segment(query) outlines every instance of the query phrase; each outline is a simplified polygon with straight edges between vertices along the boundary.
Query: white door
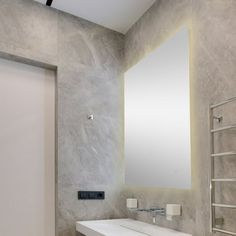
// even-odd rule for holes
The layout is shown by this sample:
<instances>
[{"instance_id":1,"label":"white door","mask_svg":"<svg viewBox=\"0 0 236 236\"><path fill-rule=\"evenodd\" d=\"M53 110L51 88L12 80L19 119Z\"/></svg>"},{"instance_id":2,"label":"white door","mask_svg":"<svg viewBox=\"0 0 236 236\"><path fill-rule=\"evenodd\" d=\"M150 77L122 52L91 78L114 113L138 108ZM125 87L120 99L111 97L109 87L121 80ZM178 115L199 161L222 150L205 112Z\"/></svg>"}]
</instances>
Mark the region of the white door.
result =
<instances>
[{"instance_id":1,"label":"white door","mask_svg":"<svg viewBox=\"0 0 236 236\"><path fill-rule=\"evenodd\" d=\"M55 236L55 72L23 64L0 59L0 236Z\"/></svg>"}]
</instances>

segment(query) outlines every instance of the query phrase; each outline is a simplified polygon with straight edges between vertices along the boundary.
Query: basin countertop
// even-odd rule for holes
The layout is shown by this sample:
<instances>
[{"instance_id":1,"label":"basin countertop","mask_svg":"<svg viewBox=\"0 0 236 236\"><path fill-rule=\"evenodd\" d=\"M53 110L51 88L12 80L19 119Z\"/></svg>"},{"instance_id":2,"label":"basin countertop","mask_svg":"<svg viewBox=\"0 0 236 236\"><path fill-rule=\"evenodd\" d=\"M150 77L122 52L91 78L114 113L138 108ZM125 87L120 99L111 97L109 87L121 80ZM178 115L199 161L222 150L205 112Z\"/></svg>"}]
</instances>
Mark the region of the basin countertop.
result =
<instances>
[{"instance_id":1,"label":"basin countertop","mask_svg":"<svg viewBox=\"0 0 236 236\"><path fill-rule=\"evenodd\" d=\"M76 222L76 230L81 233L87 236L142 236L146 236L144 235L153 236L192 236L192 235L173 230L166 228L161 227L130 219L117 219L113 220L106 220L84 221L80 221Z\"/></svg>"}]
</instances>

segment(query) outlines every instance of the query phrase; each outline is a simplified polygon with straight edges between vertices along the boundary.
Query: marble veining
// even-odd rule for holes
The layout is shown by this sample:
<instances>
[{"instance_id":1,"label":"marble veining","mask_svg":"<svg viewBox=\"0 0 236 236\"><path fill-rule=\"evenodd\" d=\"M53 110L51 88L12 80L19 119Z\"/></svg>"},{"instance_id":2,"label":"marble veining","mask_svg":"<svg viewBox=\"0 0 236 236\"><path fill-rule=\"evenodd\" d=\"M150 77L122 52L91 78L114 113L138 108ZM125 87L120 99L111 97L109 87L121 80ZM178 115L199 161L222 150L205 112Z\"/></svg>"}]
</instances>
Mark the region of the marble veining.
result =
<instances>
[{"instance_id":1,"label":"marble veining","mask_svg":"<svg viewBox=\"0 0 236 236\"><path fill-rule=\"evenodd\" d=\"M127 197L137 197L141 207L163 206L167 203L180 203L183 207L183 215L170 222L163 217L157 217L157 224L163 226L189 233L195 236L210 236L209 229L209 206L208 175L209 165L208 104L236 95L236 88L234 82L234 76L236 72L236 1L230 0L158 0L129 31L125 36L77 17L44 6L31 0L0 0L0 55L9 58L27 58L26 62L33 64L39 60L41 66L56 65L52 67L57 69L58 103L58 145L57 176L57 232L59 236L75 236L75 222L79 220L88 220L130 217L148 222L152 220L152 216L144 213L133 214L126 210L125 201ZM192 153L193 190L182 190L129 187L124 185L123 136L123 72L139 61L144 56L162 43L179 29L183 24L187 24L190 30L191 109L192 129ZM106 190L106 201L77 201L77 190ZM234 202L235 187L219 185L216 193L225 193L216 197L220 201ZM235 135L231 133L218 136L216 141L220 148L227 150L234 147ZM232 175L236 172L234 160L230 159L225 162L220 161L221 168L216 169L218 176ZM225 217L225 227L234 230L236 213L224 210L217 211L217 215ZM224 114L225 118L224 122L232 122L234 118L229 111L234 111L234 107L216 111ZM87 119L87 114L94 114L95 119L91 121Z\"/></svg>"},{"instance_id":2,"label":"marble veining","mask_svg":"<svg viewBox=\"0 0 236 236\"><path fill-rule=\"evenodd\" d=\"M58 108L57 112L58 124L57 191L57 232L59 236L75 236L75 221L80 220L118 218L125 217L125 199L122 194L123 159L121 154L122 141L121 137L122 127L122 90L124 46L124 39L123 35L87 21L42 5L31 0L0 0L0 50L2 56L12 55L29 59L33 61L41 61L40 65L54 65L57 70L57 78ZM77 190L106 190L106 200L89 202L77 200ZM94 114L94 121L87 120L87 114Z\"/></svg>"}]
</instances>

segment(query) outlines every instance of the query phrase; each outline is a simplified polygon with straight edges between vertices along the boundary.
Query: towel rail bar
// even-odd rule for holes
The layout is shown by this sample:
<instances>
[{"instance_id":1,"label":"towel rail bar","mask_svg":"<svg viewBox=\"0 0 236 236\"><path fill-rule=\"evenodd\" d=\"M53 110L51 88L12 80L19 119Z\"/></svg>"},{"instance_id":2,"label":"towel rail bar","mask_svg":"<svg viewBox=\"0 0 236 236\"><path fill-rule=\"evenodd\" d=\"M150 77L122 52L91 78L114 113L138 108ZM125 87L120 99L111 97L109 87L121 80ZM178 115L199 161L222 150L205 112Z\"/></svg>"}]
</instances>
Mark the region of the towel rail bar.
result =
<instances>
[{"instance_id":1,"label":"towel rail bar","mask_svg":"<svg viewBox=\"0 0 236 236\"><path fill-rule=\"evenodd\" d=\"M230 235L236 236L236 232L232 232L224 229L217 228L216 225L217 225L216 221L215 208L217 207L229 209L236 209L236 205L226 204L216 203L215 200L215 185L219 182L236 182L236 178L216 178L215 175L215 157L220 157L235 156L236 158L236 151L225 152L219 153L215 153L215 143L214 141L215 137L215 133L236 128L236 124L234 124L222 127L215 128L214 125L214 118L215 120L214 112L214 108L216 108L222 106L231 102L236 101L236 97L234 97L223 101L209 106L209 121L210 153L210 175L209 179L210 197L210 232L213 233L217 232Z\"/></svg>"},{"instance_id":2,"label":"towel rail bar","mask_svg":"<svg viewBox=\"0 0 236 236\"><path fill-rule=\"evenodd\" d=\"M213 228L213 231L222 233L235 236L236 234L235 232L233 232L221 229L217 228Z\"/></svg>"},{"instance_id":3,"label":"towel rail bar","mask_svg":"<svg viewBox=\"0 0 236 236\"><path fill-rule=\"evenodd\" d=\"M222 178L220 179L216 178L211 180L214 182L236 182L236 178Z\"/></svg>"},{"instance_id":4,"label":"towel rail bar","mask_svg":"<svg viewBox=\"0 0 236 236\"><path fill-rule=\"evenodd\" d=\"M224 101L220 102L219 103L210 105L210 108L213 109L226 104L231 102L236 101L236 97L235 97L228 99Z\"/></svg>"},{"instance_id":5,"label":"towel rail bar","mask_svg":"<svg viewBox=\"0 0 236 236\"><path fill-rule=\"evenodd\" d=\"M211 154L211 157L217 157L230 156L234 156L235 155L236 157L236 152L232 152L234 151L230 152L218 153L215 153Z\"/></svg>"}]
</instances>

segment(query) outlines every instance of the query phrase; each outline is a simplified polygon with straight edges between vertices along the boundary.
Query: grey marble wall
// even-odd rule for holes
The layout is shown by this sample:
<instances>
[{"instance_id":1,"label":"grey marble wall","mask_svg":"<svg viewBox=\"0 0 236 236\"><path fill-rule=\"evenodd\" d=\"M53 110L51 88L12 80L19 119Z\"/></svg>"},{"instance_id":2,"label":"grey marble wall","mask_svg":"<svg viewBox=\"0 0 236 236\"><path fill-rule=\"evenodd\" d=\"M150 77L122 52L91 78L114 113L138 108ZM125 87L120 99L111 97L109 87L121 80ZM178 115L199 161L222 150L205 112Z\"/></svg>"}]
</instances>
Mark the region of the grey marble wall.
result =
<instances>
[{"instance_id":1,"label":"grey marble wall","mask_svg":"<svg viewBox=\"0 0 236 236\"><path fill-rule=\"evenodd\" d=\"M151 222L151 216L143 214L131 215L125 210L125 198L133 196L140 200L140 206L146 207L159 205L163 206L167 203L181 203L183 207L183 216L171 222L166 221L162 216L157 218L157 224L188 232L193 232L195 236L209 236L208 176L209 162L208 115L208 104L236 95L236 88L234 81L236 57L236 1L229 0L158 0L153 6L132 28L125 36L84 20L43 6L30 0L0 0L0 55L14 55L46 64L57 65L58 97L58 144L57 177L57 230L59 236L75 236L75 220L112 218L129 216L145 221ZM190 60L191 74L191 93L193 189L188 191L167 189L130 188L123 185L124 170L122 153L123 137L122 123L123 105L123 78L124 44L125 48L126 69L131 66L177 31L183 24L187 24L190 29L190 43L191 56ZM105 201L81 202L77 200L77 190L106 190L107 196ZM236 188L220 186L218 192L226 191L218 200L225 201L230 201L234 199ZM225 143L221 148L233 148L235 137L231 133L230 138L223 136L217 137L216 142ZM220 175L234 174L235 164L233 160L229 160L223 164L225 174L221 169L217 170ZM216 213L225 216L227 227L232 227L235 221L235 212L230 213L222 211ZM225 109L226 118L225 122L234 120ZM95 117L93 121L87 120L87 115L93 113Z\"/></svg>"},{"instance_id":2,"label":"grey marble wall","mask_svg":"<svg viewBox=\"0 0 236 236\"><path fill-rule=\"evenodd\" d=\"M193 189L189 191L158 189L127 188L127 193L140 199L141 206L152 206L158 204L161 206L168 202L180 202L183 206L183 214L182 218L177 219L172 222L169 222L159 216L156 223L189 232L193 232L194 236L209 236L209 193L208 183L209 171L209 162L208 107L210 102L211 104L236 95L235 77L236 71L235 63L236 61L236 2L232 0L158 0L153 6L132 28L125 37L126 70L142 58L147 53L157 47L169 37L175 33L183 24L188 25L190 32L190 46L191 108L192 142L192 157ZM235 203L235 187L231 184L221 185L217 188L217 201L225 203ZM224 161L218 161L216 168L218 176L225 177L231 177L235 175L236 162L232 158ZM235 133L230 132L216 138L216 146L223 150L235 150ZM235 222L236 216L235 211L226 210L222 211L217 211L217 216L222 216L226 219L224 227L230 230L235 230ZM224 114L224 124L231 123L236 119L235 115L233 120L233 115L235 106L232 106L221 111L216 111L216 114ZM151 216L140 214L132 216L145 221L151 222Z\"/></svg>"},{"instance_id":3,"label":"grey marble wall","mask_svg":"<svg viewBox=\"0 0 236 236\"><path fill-rule=\"evenodd\" d=\"M31 0L0 0L0 55L8 55L14 59L22 57L35 61L39 61L43 64L57 65L58 107L58 148L57 171L57 230L59 236L75 236L75 220L99 219L123 217L127 214L124 210L125 200L122 201L123 159L121 154L122 146L122 85L124 36L87 21L72 16L44 6ZM77 201L77 190L106 190L106 201ZM94 114L94 121L87 119L87 114Z\"/></svg>"},{"instance_id":4,"label":"grey marble wall","mask_svg":"<svg viewBox=\"0 0 236 236\"><path fill-rule=\"evenodd\" d=\"M121 217L125 217L124 205L122 200L123 159L121 154L122 142L121 136L122 128L122 108L123 36L85 21L79 20L75 17L61 13L58 14L58 36L59 40L58 47L59 59L58 78L59 76L58 109L58 118L59 122L58 131L59 140L58 149L58 178L59 231L61 236L67 236L74 235L75 220L104 219ZM106 190L106 201L77 201L77 190ZM94 114L94 120L87 120L87 114Z\"/></svg>"}]
</instances>

